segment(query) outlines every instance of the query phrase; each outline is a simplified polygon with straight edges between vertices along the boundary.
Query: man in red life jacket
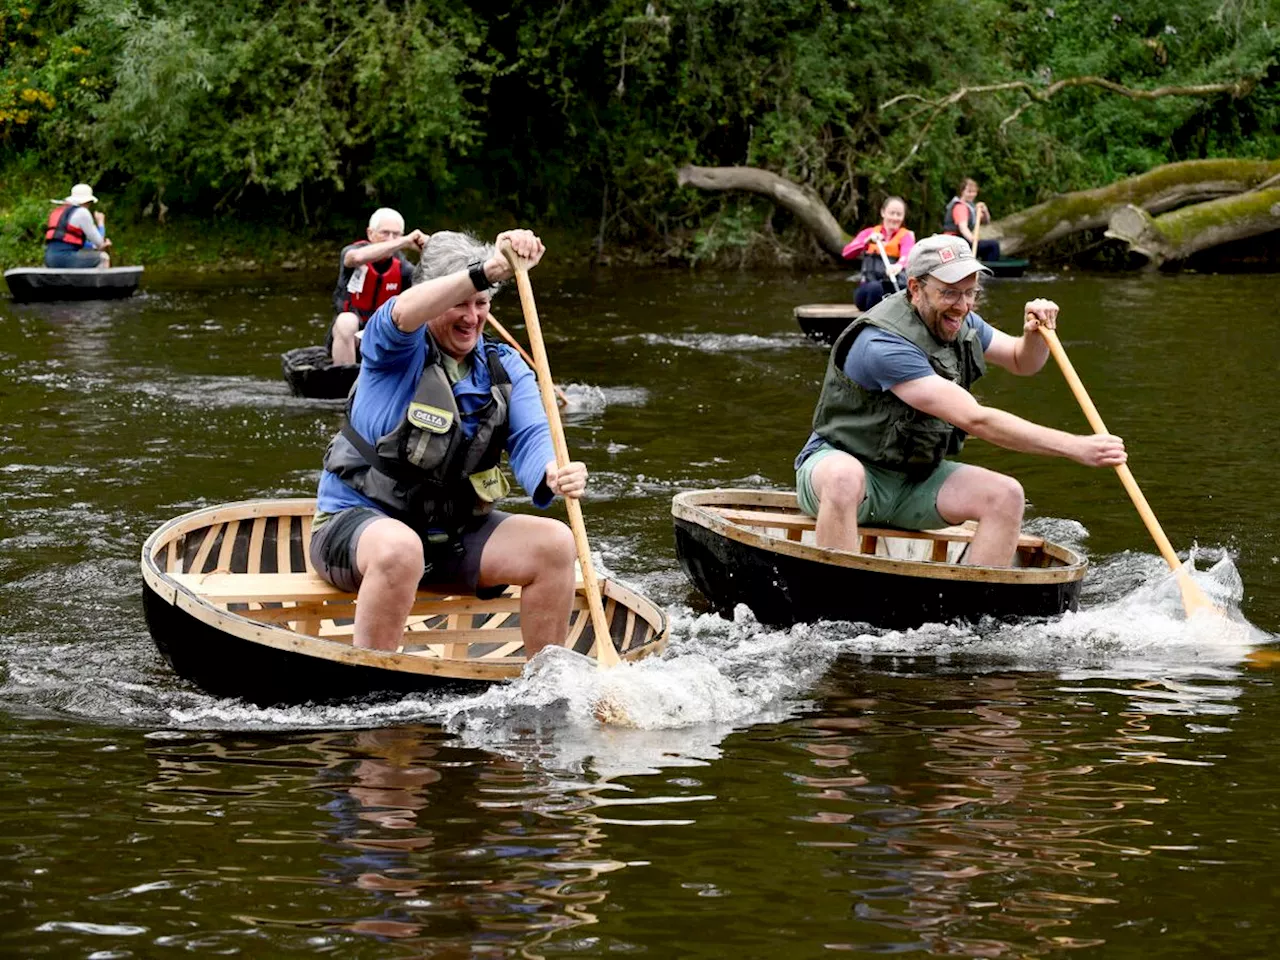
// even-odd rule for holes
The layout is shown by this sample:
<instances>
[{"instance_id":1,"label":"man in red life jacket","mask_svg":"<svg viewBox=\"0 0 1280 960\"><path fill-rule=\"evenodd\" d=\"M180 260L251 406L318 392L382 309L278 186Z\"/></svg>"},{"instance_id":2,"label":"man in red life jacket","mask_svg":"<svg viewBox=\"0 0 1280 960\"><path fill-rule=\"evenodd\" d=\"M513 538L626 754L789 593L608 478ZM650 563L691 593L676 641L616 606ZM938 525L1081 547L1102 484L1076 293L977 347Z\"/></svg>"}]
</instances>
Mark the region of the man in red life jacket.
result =
<instances>
[{"instance_id":1,"label":"man in red life jacket","mask_svg":"<svg viewBox=\"0 0 1280 960\"><path fill-rule=\"evenodd\" d=\"M411 286L414 266L400 252L411 248L421 250L429 237L418 229L405 235L403 217L392 208L380 208L372 214L366 233L368 238L348 245L341 251L339 277L334 293L335 318L326 344L335 365L357 363L357 334L380 305Z\"/></svg>"},{"instance_id":2,"label":"man in red life jacket","mask_svg":"<svg viewBox=\"0 0 1280 960\"><path fill-rule=\"evenodd\" d=\"M58 205L52 210L46 223L44 261L46 267L57 269L88 269L110 267L110 259L105 250L112 242L105 238L105 215L101 212L91 213L86 205L97 201L89 184L80 183L75 185L67 199L51 201Z\"/></svg>"}]
</instances>

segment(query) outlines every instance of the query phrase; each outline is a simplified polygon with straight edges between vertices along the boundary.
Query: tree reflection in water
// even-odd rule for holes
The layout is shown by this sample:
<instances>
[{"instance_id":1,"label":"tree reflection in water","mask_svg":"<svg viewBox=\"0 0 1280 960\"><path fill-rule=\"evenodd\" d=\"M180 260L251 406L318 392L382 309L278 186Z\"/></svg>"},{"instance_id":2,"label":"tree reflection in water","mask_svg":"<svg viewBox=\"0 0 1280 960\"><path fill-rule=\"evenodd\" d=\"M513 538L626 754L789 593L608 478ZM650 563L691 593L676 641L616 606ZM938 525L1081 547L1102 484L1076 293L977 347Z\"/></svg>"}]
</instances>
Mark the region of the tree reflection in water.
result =
<instances>
[{"instance_id":1,"label":"tree reflection in water","mask_svg":"<svg viewBox=\"0 0 1280 960\"><path fill-rule=\"evenodd\" d=\"M215 848L177 861L169 876L196 876L244 898L238 919L253 927L273 929L273 943L286 933L387 938L429 956L470 955L478 946L536 958L538 945L559 931L596 921L592 911L607 895L595 878L624 865L602 858L597 849L602 836L593 792L606 786L463 746L434 727L403 727L289 736L220 735L159 745L151 751L161 771L149 784L153 822L190 827L193 816L233 811L236 830L227 843L261 845L266 851L257 875L219 878ZM322 898L296 895L319 884L327 889Z\"/></svg>"},{"instance_id":2,"label":"tree reflection in water","mask_svg":"<svg viewBox=\"0 0 1280 960\"><path fill-rule=\"evenodd\" d=\"M1036 694L1024 693L1017 676L964 677L949 684L947 677L913 678L924 687L900 689L903 698L849 698L824 704L830 714L804 723L818 738L802 745L822 773L798 778L810 791L801 797L818 803L807 822L839 829L843 837L821 838L811 833L805 845L833 849L845 865L857 921L911 934L917 950L977 957L1029 956L1069 948L1101 945L1101 938L1072 938L1068 928L1084 908L1118 903L1093 891L1115 892L1109 858L1146 857L1152 850L1137 839L1153 825L1142 812L1167 801L1152 786L1124 777L1125 765L1175 761L1154 747L1146 714L1126 710L1113 733L1090 733L1100 719L1087 701L1076 698L1047 699L1042 684ZM845 950L884 949L891 944L863 942L827 945ZM903 941L892 937L892 948L904 949Z\"/></svg>"}]
</instances>

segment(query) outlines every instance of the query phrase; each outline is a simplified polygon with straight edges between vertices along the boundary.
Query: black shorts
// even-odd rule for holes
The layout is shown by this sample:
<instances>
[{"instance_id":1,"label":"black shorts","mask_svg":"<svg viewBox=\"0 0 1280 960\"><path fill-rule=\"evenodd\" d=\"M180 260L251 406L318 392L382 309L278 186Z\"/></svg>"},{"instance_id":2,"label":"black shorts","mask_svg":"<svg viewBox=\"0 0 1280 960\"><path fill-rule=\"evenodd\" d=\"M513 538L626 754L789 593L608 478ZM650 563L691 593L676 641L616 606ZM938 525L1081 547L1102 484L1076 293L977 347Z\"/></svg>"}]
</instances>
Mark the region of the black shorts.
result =
<instances>
[{"instance_id":1,"label":"black shorts","mask_svg":"<svg viewBox=\"0 0 1280 960\"><path fill-rule=\"evenodd\" d=\"M510 514L496 509L484 516L475 518L462 534L460 544L443 548L425 544L423 548L425 570L420 586L444 591L477 595L482 551L493 532ZM360 535L369 524L387 515L367 506L344 509L332 516L312 534L310 554L313 567L322 578L344 591L358 592L361 579L356 563L356 548ZM484 589L486 595L501 593L505 587Z\"/></svg>"}]
</instances>

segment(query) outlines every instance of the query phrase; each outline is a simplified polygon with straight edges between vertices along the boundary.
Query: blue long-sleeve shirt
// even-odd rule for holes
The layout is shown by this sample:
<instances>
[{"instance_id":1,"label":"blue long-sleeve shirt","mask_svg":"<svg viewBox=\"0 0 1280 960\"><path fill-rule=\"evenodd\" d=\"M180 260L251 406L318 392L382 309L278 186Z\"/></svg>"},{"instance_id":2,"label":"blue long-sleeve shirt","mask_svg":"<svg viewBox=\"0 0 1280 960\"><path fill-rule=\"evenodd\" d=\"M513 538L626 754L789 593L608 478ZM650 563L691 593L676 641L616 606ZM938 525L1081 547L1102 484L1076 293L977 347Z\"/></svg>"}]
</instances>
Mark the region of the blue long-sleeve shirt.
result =
<instances>
[{"instance_id":1,"label":"blue long-sleeve shirt","mask_svg":"<svg viewBox=\"0 0 1280 960\"><path fill-rule=\"evenodd\" d=\"M545 481L546 464L555 459L548 421L542 406L535 375L515 351L504 345L493 345L481 339L470 355L470 371L452 386L465 436L471 437L476 430L475 415L490 399L490 380L485 351L495 350L512 383L506 448L512 473L537 507L547 507L554 498ZM350 415L351 426L371 444L395 429L404 419L426 359L428 346L423 327L405 334L392 323L391 312L397 298L392 298L375 311L364 331L361 343L362 362ZM329 514L354 506L378 506L342 482L334 473L321 470L316 509Z\"/></svg>"}]
</instances>

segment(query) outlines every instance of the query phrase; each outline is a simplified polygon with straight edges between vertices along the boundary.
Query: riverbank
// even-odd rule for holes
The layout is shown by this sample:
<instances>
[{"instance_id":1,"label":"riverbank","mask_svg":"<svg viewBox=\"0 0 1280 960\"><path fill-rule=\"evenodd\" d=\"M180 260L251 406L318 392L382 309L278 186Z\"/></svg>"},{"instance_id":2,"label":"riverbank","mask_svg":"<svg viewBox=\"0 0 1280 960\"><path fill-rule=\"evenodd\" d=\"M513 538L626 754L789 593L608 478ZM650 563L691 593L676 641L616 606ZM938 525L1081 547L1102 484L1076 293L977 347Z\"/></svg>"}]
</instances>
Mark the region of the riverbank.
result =
<instances>
[{"instance_id":1,"label":"riverbank","mask_svg":"<svg viewBox=\"0 0 1280 960\"><path fill-rule=\"evenodd\" d=\"M128 198L115 199L105 190L96 208L106 213L113 265L144 265L150 270L192 271L197 273L331 271L342 246L363 235L363 222L314 224L300 227L230 217L208 218L169 216L162 222L152 207L137 208ZM630 244L602 242L592 224L534 224L558 262L583 266L684 267L767 270L828 270L838 265L789 214L763 201L742 197L728 213L711 214L698 229L682 230ZM0 267L39 266L43 259L43 228L54 198L69 189L65 182L37 176L25 184L21 195L0 195ZM1101 230L1064 239L1037 252L1032 261L1038 267L1123 272L1139 268L1141 262L1129 258L1118 242L1106 240ZM1280 236L1279 232L1220 245L1176 265L1174 270L1202 273L1280 272ZM509 215L488 213L472 219L456 215L407 225L427 230L466 229L488 238L520 221Z\"/></svg>"},{"instance_id":2,"label":"riverbank","mask_svg":"<svg viewBox=\"0 0 1280 960\"><path fill-rule=\"evenodd\" d=\"M114 216L109 203L105 207L113 266L140 265L153 269L209 273L277 271L327 271L335 268L339 249L364 235L359 224L313 228L306 233L283 227L232 220L205 221L177 219L161 224L152 220L130 221ZM636 248L599 249L593 237L583 230L534 226L560 261L583 264L674 265L689 261L660 251ZM46 200L43 205L21 204L18 209L0 209L5 228L0 229L0 265L5 269L43 264L43 225L52 205ZM514 224L511 219L477 225L453 223L421 224L423 230L449 229L468 230L488 239Z\"/></svg>"}]
</instances>

